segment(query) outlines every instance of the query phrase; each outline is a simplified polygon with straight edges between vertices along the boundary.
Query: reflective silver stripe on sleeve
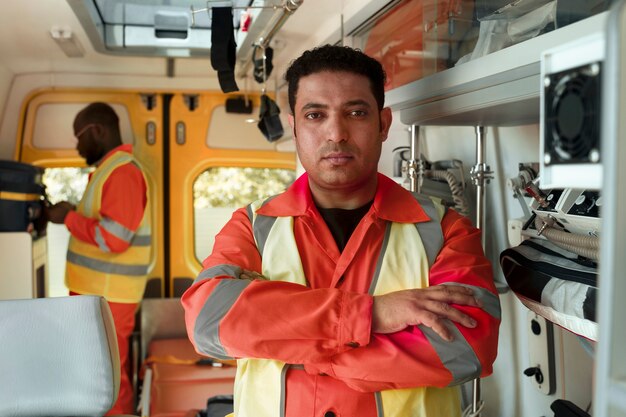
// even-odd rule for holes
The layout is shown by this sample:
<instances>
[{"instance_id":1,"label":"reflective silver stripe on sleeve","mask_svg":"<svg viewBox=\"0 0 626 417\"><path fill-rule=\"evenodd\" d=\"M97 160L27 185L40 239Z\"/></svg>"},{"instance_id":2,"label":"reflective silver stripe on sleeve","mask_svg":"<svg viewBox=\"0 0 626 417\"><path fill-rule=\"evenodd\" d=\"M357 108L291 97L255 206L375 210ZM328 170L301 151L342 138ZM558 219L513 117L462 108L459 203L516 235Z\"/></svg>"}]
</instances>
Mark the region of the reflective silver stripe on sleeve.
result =
<instances>
[{"instance_id":1,"label":"reflective silver stripe on sleeve","mask_svg":"<svg viewBox=\"0 0 626 417\"><path fill-rule=\"evenodd\" d=\"M136 234L132 239L130 244L137 247L150 246L151 244L151 236L149 235L138 235Z\"/></svg>"},{"instance_id":2,"label":"reflective silver stripe on sleeve","mask_svg":"<svg viewBox=\"0 0 626 417\"><path fill-rule=\"evenodd\" d=\"M219 326L223 318L229 311L242 292L252 282L247 280L231 279L226 279L220 281L206 301L197 318L194 329L194 338L197 348L204 353L218 359L233 359L227 355L219 337Z\"/></svg>"},{"instance_id":3,"label":"reflective silver stripe on sleeve","mask_svg":"<svg viewBox=\"0 0 626 417\"><path fill-rule=\"evenodd\" d=\"M497 319L501 319L501 310L499 298L494 294L484 288L472 285L465 284L461 283L451 282L445 282L440 285L457 285L473 289L474 297L478 299L483 305L482 309L488 313L488 314Z\"/></svg>"},{"instance_id":4,"label":"reflective silver stripe on sleeve","mask_svg":"<svg viewBox=\"0 0 626 417\"><path fill-rule=\"evenodd\" d=\"M103 229L117 238L126 242L130 242L134 235L134 232L123 225L117 222L112 219L107 217L103 217L100 221L100 224Z\"/></svg>"},{"instance_id":5,"label":"reflective silver stripe on sleeve","mask_svg":"<svg viewBox=\"0 0 626 417\"><path fill-rule=\"evenodd\" d=\"M286 379L287 371L293 366L286 364L281 371L281 381L280 404L280 417L285 417L286 403ZM304 369L303 365L301 369Z\"/></svg>"},{"instance_id":6,"label":"reflective silver stripe on sleeve","mask_svg":"<svg viewBox=\"0 0 626 417\"><path fill-rule=\"evenodd\" d=\"M74 252L68 251L67 256L67 261L79 266L82 266L96 271L113 274L132 276L143 276L147 274L149 265L127 265L101 261L78 254Z\"/></svg>"},{"instance_id":7,"label":"reflective silver stripe on sleeve","mask_svg":"<svg viewBox=\"0 0 626 417\"><path fill-rule=\"evenodd\" d=\"M152 229L150 223L142 223L136 231L135 230L134 236L131 241L131 246L150 246L152 243Z\"/></svg>"},{"instance_id":8,"label":"reflective silver stripe on sleeve","mask_svg":"<svg viewBox=\"0 0 626 417\"><path fill-rule=\"evenodd\" d=\"M269 234L272 227L278 218L274 217L270 217L261 215L257 215L253 225L253 230L258 249L260 254L263 255L263 251Z\"/></svg>"},{"instance_id":9,"label":"reflective silver stripe on sleeve","mask_svg":"<svg viewBox=\"0 0 626 417\"><path fill-rule=\"evenodd\" d=\"M372 281L371 282L370 287L368 293L373 296L378 281L383 261L384 256L386 252L390 236L392 222L387 222L386 226L385 233L381 247L381 249Z\"/></svg>"},{"instance_id":10,"label":"reflective silver stripe on sleeve","mask_svg":"<svg viewBox=\"0 0 626 417\"><path fill-rule=\"evenodd\" d=\"M384 410L381 392L377 391L379 392L375 392L375 399L377 411L377 417L384 417Z\"/></svg>"},{"instance_id":11,"label":"reflective silver stripe on sleeve","mask_svg":"<svg viewBox=\"0 0 626 417\"><path fill-rule=\"evenodd\" d=\"M246 208L246 210L250 223L253 224L254 217L252 209L252 205L250 203Z\"/></svg>"},{"instance_id":12,"label":"reflective silver stripe on sleeve","mask_svg":"<svg viewBox=\"0 0 626 417\"><path fill-rule=\"evenodd\" d=\"M452 374L453 379L449 386L458 385L471 380L480 376L481 370L481 364L472 348L455 325L449 320L444 320L445 327L452 333L454 340L450 342L444 340L429 327L422 325L418 326L422 331L436 352L445 368Z\"/></svg>"},{"instance_id":13,"label":"reflective silver stripe on sleeve","mask_svg":"<svg viewBox=\"0 0 626 417\"><path fill-rule=\"evenodd\" d=\"M238 279L242 272L242 268L238 266L234 265L224 264L219 265L215 266L202 270L194 282L194 284L202 280L214 278L218 276L222 276L226 275L235 279Z\"/></svg>"},{"instance_id":14,"label":"reflective silver stripe on sleeve","mask_svg":"<svg viewBox=\"0 0 626 417\"><path fill-rule=\"evenodd\" d=\"M96 224L95 231L95 240L100 250L104 252L109 253L110 249L106 243L106 242L99 226L97 225Z\"/></svg>"},{"instance_id":15,"label":"reflective silver stripe on sleeve","mask_svg":"<svg viewBox=\"0 0 626 417\"><path fill-rule=\"evenodd\" d=\"M136 234L122 225L109 218L103 218L99 223L101 227L109 233L132 246L139 247L151 246L151 237L149 228L142 228L142 234L139 234L139 230ZM99 227L96 227L96 237L95 239L100 249L106 252L111 252L101 232Z\"/></svg>"},{"instance_id":16,"label":"reflective silver stripe on sleeve","mask_svg":"<svg viewBox=\"0 0 626 417\"><path fill-rule=\"evenodd\" d=\"M414 194L414 196L430 219L432 221L417 223L415 224L422 241L428 260L430 266L432 266L443 245L444 240L439 217L436 207L430 198L420 195Z\"/></svg>"},{"instance_id":17,"label":"reflective silver stripe on sleeve","mask_svg":"<svg viewBox=\"0 0 626 417\"><path fill-rule=\"evenodd\" d=\"M277 195L269 197L261 202L260 200L254 203L249 204L246 208L247 215L252 225L254 237L259 254L263 255L263 252L269 233L277 218L263 215L255 215L255 211L262 207L269 202L274 199ZM254 210L254 206L260 202L259 206Z\"/></svg>"}]
</instances>

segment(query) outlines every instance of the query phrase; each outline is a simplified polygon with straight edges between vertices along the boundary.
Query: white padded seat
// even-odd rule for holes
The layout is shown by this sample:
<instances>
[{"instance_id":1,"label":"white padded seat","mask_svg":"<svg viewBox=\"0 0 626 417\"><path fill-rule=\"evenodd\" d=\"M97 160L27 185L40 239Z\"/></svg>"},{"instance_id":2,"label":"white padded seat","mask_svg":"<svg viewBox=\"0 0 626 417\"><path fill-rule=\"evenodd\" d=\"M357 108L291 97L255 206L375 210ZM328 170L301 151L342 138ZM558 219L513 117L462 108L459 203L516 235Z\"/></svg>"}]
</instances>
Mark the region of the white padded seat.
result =
<instances>
[{"instance_id":1,"label":"white padded seat","mask_svg":"<svg viewBox=\"0 0 626 417\"><path fill-rule=\"evenodd\" d=\"M72 296L68 297L0 301L0 416L30 417L47 416L102 416L110 409L117 399L120 375L119 355L113 321L108 304L101 296Z\"/></svg>"}]
</instances>

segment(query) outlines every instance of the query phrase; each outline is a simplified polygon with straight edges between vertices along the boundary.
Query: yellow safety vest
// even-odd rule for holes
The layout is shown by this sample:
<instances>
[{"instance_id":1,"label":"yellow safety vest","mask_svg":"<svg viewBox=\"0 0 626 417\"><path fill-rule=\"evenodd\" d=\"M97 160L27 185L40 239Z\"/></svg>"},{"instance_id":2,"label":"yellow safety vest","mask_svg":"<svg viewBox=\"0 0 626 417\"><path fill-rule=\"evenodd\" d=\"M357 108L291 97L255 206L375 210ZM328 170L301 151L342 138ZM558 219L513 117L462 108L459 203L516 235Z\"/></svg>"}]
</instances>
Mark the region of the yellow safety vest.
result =
<instances>
[{"instance_id":1,"label":"yellow safety vest","mask_svg":"<svg viewBox=\"0 0 626 417\"><path fill-rule=\"evenodd\" d=\"M79 214L102 221L101 226L115 235L130 242L128 249L121 253L110 253L97 229L96 238L98 246L86 243L72 236L70 238L67 256L65 283L70 290L81 294L100 295L112 302L127 303L137 303L142 299L146 283L151 260L151 217L150 201L148 200L139 228L133 233L119 224L101 219L100 210L103 186L115 168L128 163L138 164L130 153L119 151L108 157L94 172L88 184L84 195L76 209Z\"/></svg>"},{"instance_id":2,"label":"yellow safety vest","mask_svg":"<svg viewBox=\"0 0 626 417\"><path fill-rule=\"evenodd\" d=\"M373 281L369 293L375 296L410 288L422 288L428 286L429 269L443 243L440 222L446 209L441 204L423 196L416 197L433 221L415 224L389 223L390 230L379 272ZM276 360L258 359L238 359L234 393L234 415L238 417L278 416L283 417L285 410L285 377L290 365ZM378 416L383 417L420 416L454 417L460 415L460 394L457 387L438 388L430 387L422 387L410 389L388 390L375 393ZM307 286L293 231L293 217L277 217L269 230L261 234L265 242L260 242L256 232L255 237L262 253L262 271L264 276L274 280L288 281ZM265 201L259 201L252 204L248 213L252 215L251 221L254 226L258 217L255 212ZM384 276L385 280L377 280L378 276ZM439 233L439 238L429 235ZM426 235L423 241L419 234Z\"/></svg>"}]
</instances>

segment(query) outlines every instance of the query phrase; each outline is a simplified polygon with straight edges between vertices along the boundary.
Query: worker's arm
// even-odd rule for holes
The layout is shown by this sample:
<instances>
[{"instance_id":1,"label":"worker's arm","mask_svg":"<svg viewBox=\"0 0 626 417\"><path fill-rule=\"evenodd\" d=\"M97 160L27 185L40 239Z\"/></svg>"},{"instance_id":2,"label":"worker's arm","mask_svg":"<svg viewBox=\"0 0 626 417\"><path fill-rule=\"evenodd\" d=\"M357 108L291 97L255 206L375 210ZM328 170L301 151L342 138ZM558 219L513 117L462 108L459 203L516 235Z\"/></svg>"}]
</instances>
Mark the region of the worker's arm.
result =
<instances>
[{"instance_id":1,"label":"worker's arm","mask_svg":"<svg viewBox=\"0 0 626 417\"><path fill-rule=\"evenodd\" d=\"M294 283L252 278L256 275L247 271L261 271L261 258L257 249L245 209L239 209L216 237L213 253L204 261L204 268L193 285L183 295L182 302L185 309L188 333L198 352L218 358L270 358L292 363L302 363L306 360L327 358L350 349L354 342L365 346L369 341L372 296L364 294L351 293L332 288L322 289L313 289Z\"/></svg>"},{"instance_id":2,"label":"worker's arm","mask_svg":"<svg viewBox=\"0 0 626 417\"><path fill-rule=\"evenodd\" d=\"M63 221L73 236L82 241L100 247L103 251L118 253L126 250L142 220L147 201L146 184L142 174L138 167L131 163L116 168L108 178L103 187L100 210L101 220L84 216L73 210L69 211Z\"/></svg>"},{"instance_id":3,"label":"worker's arm","mask_svg":"<svg viewBox=\"0 0 626 417\"><path fill-rule=\"evenodd\" d=\"M355 389L363 391L374 391L422 386L445 386L459 384L475 377L489 375L492 371L492 364L496 357L500 314L499 302L493 281L491 265L483 254L479 231L471 226L468 220L449 210L442 222L444 245L430 271L429 282L431 287L416 291L415 297L410 297L410 292L401 291L392 298L396 311L387 308L380 320L374 319L373 333L369 344L335 356L326 361L305 363L307 371L313 373L324 373L339 379ZM459 303L452 302L441 305L439 298L445 299L445 292L453 299L466 300ZM447 319L432 312L455 310ZM470 291L477 304L464 298L463 290ZM453 294L449 291L454 284L462 286L460 293ZM391 323L388 328L377 326L377 321ZM404 329L396 332L386 333L393 326ZM445 284L447 291L437 294ZM378 297L375 297L374 317Z\"/></svg>"}]
</instances>

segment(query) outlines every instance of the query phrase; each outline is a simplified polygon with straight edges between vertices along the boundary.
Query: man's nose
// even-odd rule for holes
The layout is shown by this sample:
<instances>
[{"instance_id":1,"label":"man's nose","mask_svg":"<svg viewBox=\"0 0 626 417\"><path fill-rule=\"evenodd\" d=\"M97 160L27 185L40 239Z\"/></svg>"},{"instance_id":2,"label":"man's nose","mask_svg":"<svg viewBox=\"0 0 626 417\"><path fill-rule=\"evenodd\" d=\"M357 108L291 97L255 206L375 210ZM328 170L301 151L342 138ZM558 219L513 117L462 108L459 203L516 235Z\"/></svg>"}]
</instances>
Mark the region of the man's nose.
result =
<instances>
[{"instance_id":1,"label":"man's nose","mask_svg":"<svg viewBox=\"0 0 626 417\"><path fill-rule=\"evenodd\" d=\"M327 136L327 140L333 142L342 142L348 140L349 135L349 131L346 120L338 116L334 116L329 118L327 126L327 130L326 134Z\"/></svg>"}]
</instances>

